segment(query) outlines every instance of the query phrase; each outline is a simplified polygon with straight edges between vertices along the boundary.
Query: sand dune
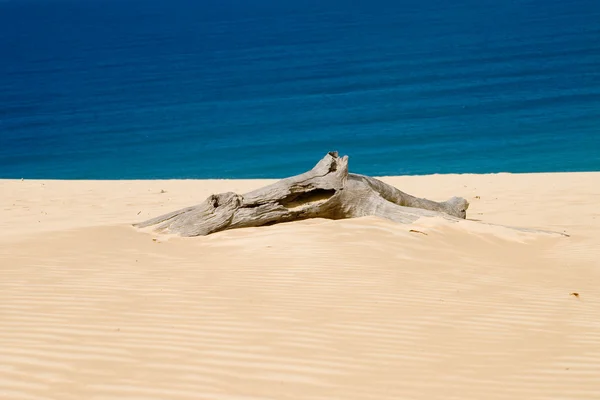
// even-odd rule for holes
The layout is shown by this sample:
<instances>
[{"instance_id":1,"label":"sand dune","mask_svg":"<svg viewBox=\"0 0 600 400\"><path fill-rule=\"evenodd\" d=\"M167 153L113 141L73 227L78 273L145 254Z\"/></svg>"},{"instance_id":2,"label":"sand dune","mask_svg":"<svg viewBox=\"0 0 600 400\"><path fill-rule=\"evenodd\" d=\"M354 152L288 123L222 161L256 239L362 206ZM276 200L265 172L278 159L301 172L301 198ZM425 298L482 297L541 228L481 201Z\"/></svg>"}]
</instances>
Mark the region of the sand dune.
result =
<instances>
[{"instance_id":1,"label":"sand dune","mask_svg":"<svg viewBox=\"0 0 600 400\"><path fill-rule=\"evenodd\" d=\"M452 224L436 219L419 220L415 225L398 225L374 217L339 221L317 220L225 232L201 238L168 238L136 231L127 224L200 201L210 193L229 190L243 192L265 184L260 181L0 181L0 399L213 399L236 400L271 399L600 399L600 173L577 174L465 175L384 178L409 193L440 200L459 194L471 200L469 218L491 223L553 230L570 234L564 238L529 234L471 222Z\"/></svg>"}]
</instances>

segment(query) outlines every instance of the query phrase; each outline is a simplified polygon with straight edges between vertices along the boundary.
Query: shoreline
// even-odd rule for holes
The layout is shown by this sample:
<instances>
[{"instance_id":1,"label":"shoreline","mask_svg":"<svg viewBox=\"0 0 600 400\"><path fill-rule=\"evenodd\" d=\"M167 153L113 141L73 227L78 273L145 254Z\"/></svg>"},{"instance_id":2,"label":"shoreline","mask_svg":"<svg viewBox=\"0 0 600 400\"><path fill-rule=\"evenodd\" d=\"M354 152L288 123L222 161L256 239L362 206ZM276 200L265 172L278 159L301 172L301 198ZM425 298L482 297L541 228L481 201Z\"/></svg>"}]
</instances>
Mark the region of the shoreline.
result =
<instances>
[{"instance_id":1,"label":"shoreline","mask_svg":"<svg viewBox=\"0 0 600 400\"><path fill-rule=\"evenodd\" d=\"M73 182L136 182L159 181L205 181L209 182L218 181L274 181L283 179L289 176L279 177L241 178L231 177L217 178L215 177L207 178L129 178L109 179L109 178L96 179L80 178L82 179L60 178L28 178L24 177L16 178L12 178L0 177L0 182L5 181L36 181L43 182L47 181L52 182L58 181ZM453 172L447 173L415 174L393 175L368 175L380 179L391 178L404 178L411 177L420 178L438 176L483 176L512 175L516 176L531 175L537 176L544 175L562 175L567 174L571 175L584 174L600 174L600 170L585 170L580 171L554 171L532 172L488 172L484 173L472 172L465 172L457 173ZM360 171L356 172L351 172L364 175Z\"/></svg>"}]
</instances>

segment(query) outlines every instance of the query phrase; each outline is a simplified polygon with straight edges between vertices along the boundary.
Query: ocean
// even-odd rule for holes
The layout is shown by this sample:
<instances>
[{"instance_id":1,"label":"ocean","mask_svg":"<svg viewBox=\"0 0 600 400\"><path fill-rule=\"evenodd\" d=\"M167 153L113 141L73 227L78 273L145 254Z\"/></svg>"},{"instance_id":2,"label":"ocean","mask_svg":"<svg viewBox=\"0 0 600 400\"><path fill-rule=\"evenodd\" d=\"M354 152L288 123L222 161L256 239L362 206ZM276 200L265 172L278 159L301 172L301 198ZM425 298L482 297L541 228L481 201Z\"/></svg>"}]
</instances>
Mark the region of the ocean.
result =
<instances>
[{"instance_id":1,"label":"ocean","mask_svg":"<svg viewBox=\"0 0 600 400\"><path fill-rule=\"evenodd\" d=\"M410 174L581 171L600 171L600 0L377 0L352 2L335 0L278 1L271 0L0 0L0 178L105 179L211 178L278 178L309 170L329 150L350 155L350 171L372 175L401 175Z\"/></svg>"}]
</instances>

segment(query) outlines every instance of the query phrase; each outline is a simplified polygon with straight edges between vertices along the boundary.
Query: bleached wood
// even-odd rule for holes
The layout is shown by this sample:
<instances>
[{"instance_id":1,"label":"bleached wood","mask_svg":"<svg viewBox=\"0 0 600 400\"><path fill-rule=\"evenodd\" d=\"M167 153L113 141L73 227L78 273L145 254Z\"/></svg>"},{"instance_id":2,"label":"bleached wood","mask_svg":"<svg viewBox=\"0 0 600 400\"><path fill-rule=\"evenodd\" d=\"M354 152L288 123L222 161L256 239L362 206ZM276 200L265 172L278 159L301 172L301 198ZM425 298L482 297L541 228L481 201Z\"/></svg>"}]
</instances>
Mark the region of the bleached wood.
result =
<instances>
[{"instance_id":1,"label":"bleached wood","mask_svg":"<svg viewBox=\"0 0 600 400\"><path fill-rule=\"evenodd\" d=\"M465 218L469 204L464 198L454 197L444 202L437 202L412 196L401 191L394 187L372 177L348 173L348 156L339 157L337 152L330 152L309 171L302 174L283 179L267 186L242 195L230 192L210 195L203 203L166 214L134 225L139 228L152 227L159 232L169 233L187 237L206 235L225 230L248 227L254 227L314 218L342 219L366 216L378 216L400 223L411 223L422 217L438 216L457 222Z\"/></svg>"}]
</instances>

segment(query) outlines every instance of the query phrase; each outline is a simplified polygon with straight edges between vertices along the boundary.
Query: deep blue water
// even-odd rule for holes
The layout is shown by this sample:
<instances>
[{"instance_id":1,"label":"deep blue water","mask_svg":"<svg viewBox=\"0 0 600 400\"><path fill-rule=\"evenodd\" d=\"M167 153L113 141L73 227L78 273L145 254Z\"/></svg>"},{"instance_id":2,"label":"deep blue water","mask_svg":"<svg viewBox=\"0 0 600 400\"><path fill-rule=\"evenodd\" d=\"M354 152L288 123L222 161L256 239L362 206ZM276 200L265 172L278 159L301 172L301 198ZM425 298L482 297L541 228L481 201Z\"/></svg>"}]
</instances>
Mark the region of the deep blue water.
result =
<instances>
[{"instance_id":1,"label":"deep blue water","mask_svg":"<svg viewBox=\"0 0 600 400\"><path fill-rule=\"evenodd\" d=\"M470 172L523 172L600 170L600 0L376 0L351 2L338 0L0 0L0 177L117 179L130 178L282 177L308 169L330 149L350 155L350 170L374 175Z\"/></svg>"}]
</instances>

